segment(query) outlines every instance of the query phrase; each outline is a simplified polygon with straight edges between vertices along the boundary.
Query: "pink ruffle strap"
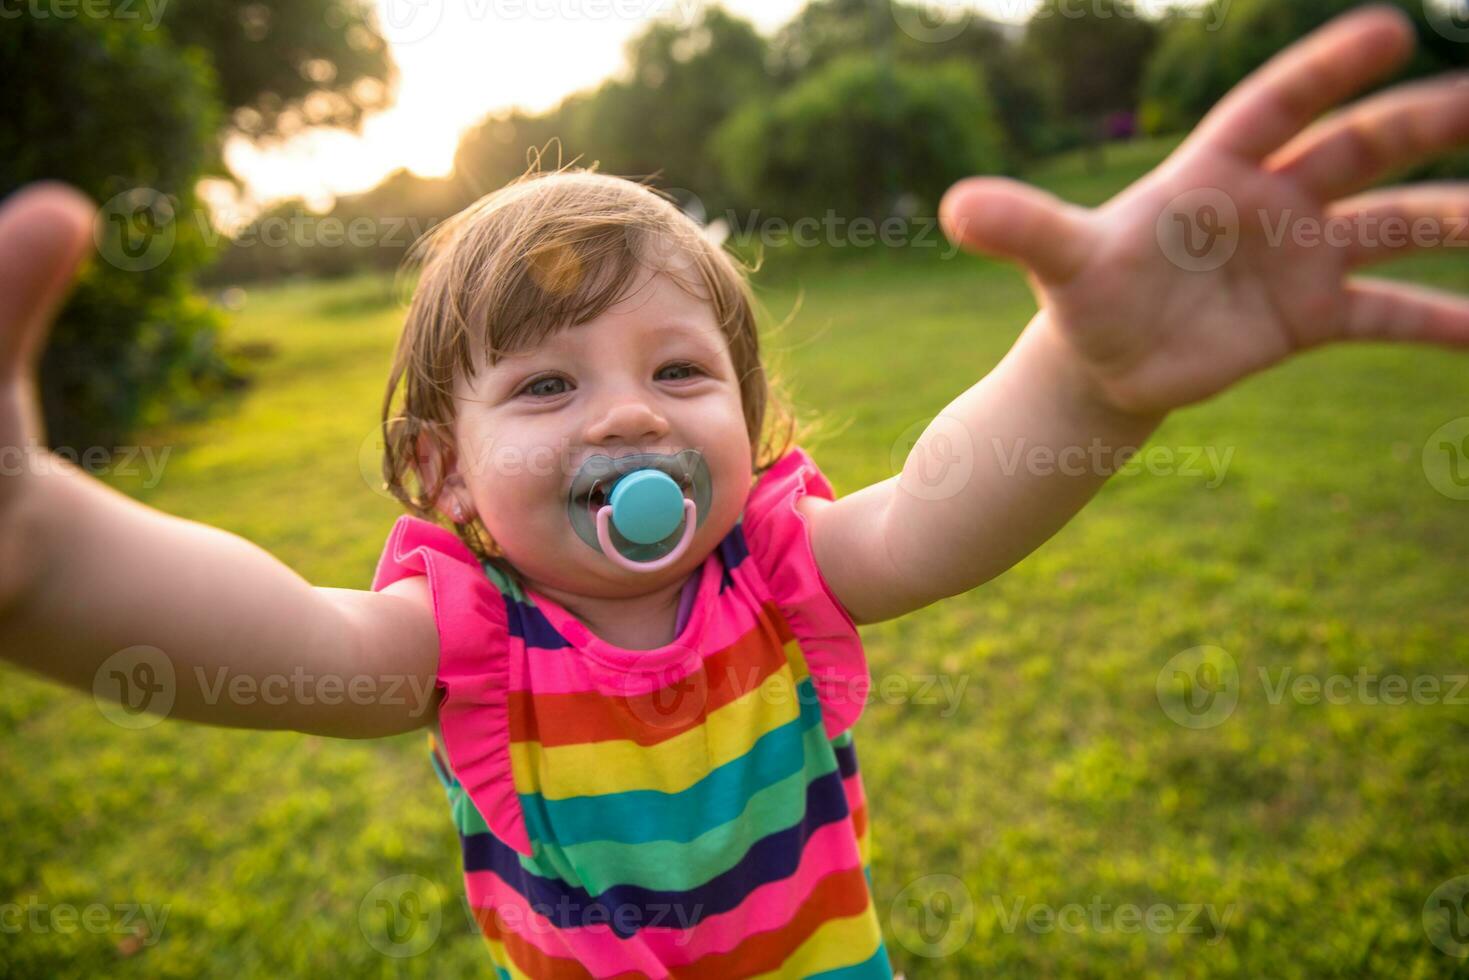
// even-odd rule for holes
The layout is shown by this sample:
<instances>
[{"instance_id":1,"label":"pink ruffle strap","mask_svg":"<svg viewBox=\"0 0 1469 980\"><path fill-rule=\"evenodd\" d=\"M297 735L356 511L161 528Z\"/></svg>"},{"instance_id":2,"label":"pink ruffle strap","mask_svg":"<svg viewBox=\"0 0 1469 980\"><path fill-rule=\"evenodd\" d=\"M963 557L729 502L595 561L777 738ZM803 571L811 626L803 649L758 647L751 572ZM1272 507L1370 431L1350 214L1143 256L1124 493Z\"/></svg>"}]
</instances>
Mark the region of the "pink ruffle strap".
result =
<instances>
[{"instance_id":1,"label":"pink ruffle strap","mask_svg":"<svg viewBox=\"0 0 1469 980\"><path fill-rule=\"evenodd\" d=\"M370 587L376 592L409 575L422 574L428 576L440 646L436 685L440 692L439 725L450 767L494 835L524 856L532 853L511 768L508 694L510 662L506 600L489 579L471 550L450 531L413 515L401 515L392 528Z\"/></svg>"},{"instance_id":2,"label":"pink ruffle strap","mask_svg":"<svg viewBox=\"0 0 1469 980\"><path fill-rule=\"evenodd\" d=\"M851 728L865 707L871 682L861 637L850 615L831 591L816 563L805 518L795 508L795 500L808 493L833 501L833 488L807 453L796 446L764 473L749 493L743 517L744 537L754 564L798 640L821 705L826 733L831 739Z\"/></svg>"}]
</instances>

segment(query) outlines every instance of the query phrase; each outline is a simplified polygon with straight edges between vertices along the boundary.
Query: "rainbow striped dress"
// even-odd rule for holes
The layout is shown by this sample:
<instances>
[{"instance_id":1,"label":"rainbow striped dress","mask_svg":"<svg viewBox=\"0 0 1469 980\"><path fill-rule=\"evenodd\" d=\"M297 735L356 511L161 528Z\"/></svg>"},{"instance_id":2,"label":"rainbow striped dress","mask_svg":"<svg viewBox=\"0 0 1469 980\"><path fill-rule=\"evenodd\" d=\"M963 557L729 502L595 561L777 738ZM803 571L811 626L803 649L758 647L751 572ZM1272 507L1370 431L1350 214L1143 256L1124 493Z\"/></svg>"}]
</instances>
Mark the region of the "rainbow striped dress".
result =
<instances>
[{"instance_id":1,"label":"rainbow striped dress","mask_svg":"<svg viewBox=\"0 0 1469 980\"><path fill-rule=\"evenodd\" d=\"M858 630L819 574L795 499L808 492L833 500L832 488L804 450L794 447L752 485L740 520L700 567L693 606L675 642L654 650L626 650L602 641L560 606L478 558L450 531L408 514L397 519L375 573L373 591L415 573L429 577L440 641L438 738L430 735L430 757L460 835L467 895L499 978L798 977L849 980L893 977L871 892L867 811L851 730L867 700L870 680Z\"/></svg>"}]
</instances>

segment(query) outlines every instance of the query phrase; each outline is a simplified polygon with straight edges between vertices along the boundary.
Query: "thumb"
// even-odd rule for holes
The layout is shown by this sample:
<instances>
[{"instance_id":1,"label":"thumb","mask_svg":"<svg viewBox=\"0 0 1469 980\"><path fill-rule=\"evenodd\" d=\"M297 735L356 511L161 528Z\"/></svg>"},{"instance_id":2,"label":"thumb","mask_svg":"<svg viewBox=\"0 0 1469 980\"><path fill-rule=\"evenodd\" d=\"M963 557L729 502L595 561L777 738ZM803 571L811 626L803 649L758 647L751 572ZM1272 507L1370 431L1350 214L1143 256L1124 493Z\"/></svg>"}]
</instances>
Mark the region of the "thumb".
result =
<instances>
[{"instance_id":1,"label":"thumb","mask_svg":"<svg viewBox=\"0 0 1469 980\"><path fill-rule=\"evenodd\" d=\"M80 262L91 249L95 207L88 197L69 185L55 181L41 181L23 187L0 202L0 383L12 382L31 373L50 322L67 293Z\"/></svg>"},{"instance_id":2,"label":"thumb","mask_svg":"<svg viewBox=\"0 0 1469 980\"><path fill-rule=\"evenodd\" d=\"M1093 251L1093 231L1088 210L1066 202L1045 191L1006 177L969 177L954 184L940 201L939 218L950 240L965 249L1023 263L1046 282L1061 283L1076 273Z\"/></svg>"}]
</instances>

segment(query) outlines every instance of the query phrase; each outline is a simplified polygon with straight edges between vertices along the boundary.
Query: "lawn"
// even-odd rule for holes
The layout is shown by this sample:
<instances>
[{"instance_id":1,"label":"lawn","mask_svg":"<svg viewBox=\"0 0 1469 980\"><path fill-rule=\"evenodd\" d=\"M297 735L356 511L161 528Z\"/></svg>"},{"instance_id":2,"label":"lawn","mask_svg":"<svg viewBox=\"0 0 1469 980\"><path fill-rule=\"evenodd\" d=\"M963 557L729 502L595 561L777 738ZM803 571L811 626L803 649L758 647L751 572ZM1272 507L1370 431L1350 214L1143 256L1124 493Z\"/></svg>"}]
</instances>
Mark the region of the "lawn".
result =
<instances>
[{"instance_id":1,"label":"lawn","mask_svg":"<svg viewBox=\"0 0 1469 980\"><path fill-rule=\"evenodd\" d=\"M1312 352L1165 422L1138 465L1114 478L1078 519L998 580L899 620L863 628L876 686L855 735L871 807L875 896L895 967L911 977L1445 975L1468 964L1439 950L1424 925L1439 885L1469 871L1469 603L1464 602L1469 503L1436 490L1423 459L1435 429L1469 414L1469 359L1437 350L1369 345ZM457 840L420 734L359 742L168 723L133 731L109 723L91 698L0 667L0 976L461 976L489 964L463 903ZM256 383L203 421L154 430L143 441L168 456L161 480L114 474L108 482L159 509L228 529L262 545L316 585L366 588L398 505L375 490L376 418L402 308L379 279L251 290L228 335L261 351ZM806 416L827 419L827 436L807 445L841 494L894 474L913 430L998 362L1034 310L1019 272L967 256L869 251L802 263L759 288L772 325L765 342ZM439 925L427 953L385 957L358 920L376 884L418 874ZM1159 160L1165 144L1114 150L1100 175L1063 160L1033 178L1076 200L1096 204ZM1207 646L1233 711L1191 715L1174 671ZM1469 267L1455 254L1396 264L1390 273L1469 291ZM98 905L89 927L61 914Z\"/></svg>"}]
</instances>

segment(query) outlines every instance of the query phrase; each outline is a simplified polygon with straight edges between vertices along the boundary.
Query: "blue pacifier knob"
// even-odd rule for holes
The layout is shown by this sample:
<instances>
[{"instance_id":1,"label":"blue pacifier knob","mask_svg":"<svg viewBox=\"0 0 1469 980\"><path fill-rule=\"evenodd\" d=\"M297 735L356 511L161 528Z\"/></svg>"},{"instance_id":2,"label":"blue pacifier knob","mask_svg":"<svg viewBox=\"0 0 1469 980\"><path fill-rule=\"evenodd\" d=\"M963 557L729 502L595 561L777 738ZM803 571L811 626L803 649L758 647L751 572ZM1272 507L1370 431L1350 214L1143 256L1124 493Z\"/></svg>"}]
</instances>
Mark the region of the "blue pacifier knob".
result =
<instances>
[{"instance_id":1,"label":"blue pacifier knob","mask_svg":"<svg viewBox=\"0 0 1469 980\"><path fill-rule=\"evenodd\" d=\"M712 476L701 452L687 448L674 454L642 453L613 457L597 453L582 461L567 492L567 515L576 534L589 546L620 567L640 571L656 571L680 559L690 545L695 532L707 519L712 501Z\"/></svg>"},{"instance_id":2,"label":"blue pacifier knob","mask_svg":"<svg viewBox=\"0 0 1469 980\"><path fill-rule=\"evenodd\" d=\"M661 471L650 469L643 469L628 475L617 482L612 491L609 502L612 508L611 521L618 532L631 541L642 544L649 544L664 540L678 527L684 516L683 493L673 479Z\"/></svg>"}]
</instances>

